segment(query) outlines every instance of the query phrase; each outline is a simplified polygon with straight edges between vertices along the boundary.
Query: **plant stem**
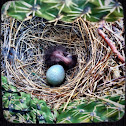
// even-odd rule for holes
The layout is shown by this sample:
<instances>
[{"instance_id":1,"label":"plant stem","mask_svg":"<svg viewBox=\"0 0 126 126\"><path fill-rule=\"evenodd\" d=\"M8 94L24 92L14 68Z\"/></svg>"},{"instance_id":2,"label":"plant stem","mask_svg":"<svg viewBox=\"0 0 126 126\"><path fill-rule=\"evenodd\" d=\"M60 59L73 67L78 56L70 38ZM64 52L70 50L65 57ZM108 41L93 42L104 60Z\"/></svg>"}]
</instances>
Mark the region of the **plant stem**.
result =
<instances>
[{"instance_id":1,"label":"plant stem","mask_svg":"<svg viewBox=\"0 0 126 126\"><path fill-rule=\"evenodd\" d=\"M102 30L104 24L104 20L100 22L100 24L98 28L98 32L101 37L105 40L108 45L108 47L109 45L113 53L115 53L117 56L119 60L120 58L120 60L123 64L125 61L125 59L116 48L112 41L108 38L108 37Z\"/></svg>"}]
</instances>

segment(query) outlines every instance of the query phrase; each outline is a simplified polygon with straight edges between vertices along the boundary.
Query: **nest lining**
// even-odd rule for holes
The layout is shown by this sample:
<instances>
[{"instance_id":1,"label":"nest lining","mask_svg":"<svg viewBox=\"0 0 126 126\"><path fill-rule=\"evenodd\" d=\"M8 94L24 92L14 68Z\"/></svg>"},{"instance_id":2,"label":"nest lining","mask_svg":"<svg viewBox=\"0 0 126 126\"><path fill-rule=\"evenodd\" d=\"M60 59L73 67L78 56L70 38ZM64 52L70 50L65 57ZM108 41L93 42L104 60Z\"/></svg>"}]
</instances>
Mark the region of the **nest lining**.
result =
<instances>
[{"instance_id":1,"label":"nest lining","mask_svg":"<svg viewBox=\"0 0 126 126\"><path fill-rule=\"evenodd\" d=\"M3 54L3 67L6 68L5 71L10 82L17 87L19 91L24 91L31 94L34 96L44 100L52 107L58 108L62 104L67 101L67 104L71 100L77 98L83 97L85 93L93 93L100 96L104 95L111 90L113 90L113 86L119 87L124 87L124 65L117 61L115 59L111 50L104 41L97 33L98 23L94 24L87 22L80 18L74 22L70 24L60 22L56 25L49 23L43 19L34 17L32 20L24 21L21 22L11 18L6 18L4 21L3 29L4 36L4 40L2 44L3 50L7 50ZM69 52L77 55L78 59L77 65L73 69L66 71L65 82L61 86L57 87L51 87L47 85L46 80L46 76L45 76L47 69L46 65L44 63L44 51L47 50L50 45L63 45L67 50ZM119 38L115 37L112 33L109 37L117 41L115 44L121 48L123 43L120 41L118 42ZM114 72L111 68L117 68ZM124 56L124 52L122 49L121 52ZM106 23L109 27L111 24ZM115 74L119 72L118 76ZM117 78L117 81L113 80Z\"/></svg>"}]
</instances>

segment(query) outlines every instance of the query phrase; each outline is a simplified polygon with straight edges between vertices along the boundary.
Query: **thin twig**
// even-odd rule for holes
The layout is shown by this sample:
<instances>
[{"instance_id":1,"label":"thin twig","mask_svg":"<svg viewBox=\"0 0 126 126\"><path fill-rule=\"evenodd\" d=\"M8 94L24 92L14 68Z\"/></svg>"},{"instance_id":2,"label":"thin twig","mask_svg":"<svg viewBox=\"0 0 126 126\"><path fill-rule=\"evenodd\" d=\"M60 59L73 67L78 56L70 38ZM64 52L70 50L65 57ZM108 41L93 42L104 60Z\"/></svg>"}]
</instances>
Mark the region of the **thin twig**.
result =
<instances>
[{"instance_id":1,"label":"thin twig","mask_svg":"<svg viewBox=\"0 0 126 126\"><path fill-rule=\"evenodd\" d=\"M107 43L110 47L114 54L116 54L118 58L119 58L122 63L126 62L125 61L125 59L116 48L112 41L110 40L106 34L102 31L104 23L104 21L101 21L99 27L98 28L98 32L100 35Z\"/></svg>"}]
</instances>

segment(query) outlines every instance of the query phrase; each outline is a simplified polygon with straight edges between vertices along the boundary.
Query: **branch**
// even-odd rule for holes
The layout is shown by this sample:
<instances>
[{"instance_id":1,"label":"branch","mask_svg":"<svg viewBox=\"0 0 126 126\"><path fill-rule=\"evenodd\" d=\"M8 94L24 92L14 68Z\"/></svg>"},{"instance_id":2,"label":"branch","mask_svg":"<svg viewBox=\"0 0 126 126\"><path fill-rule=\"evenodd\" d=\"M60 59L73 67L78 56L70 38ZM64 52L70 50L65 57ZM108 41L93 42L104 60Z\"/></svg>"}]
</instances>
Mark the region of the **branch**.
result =
<instances>
[{"instance_id":1,"label":"branch","mask_svg":"<svg viewBox=\"0 0 126 126\"><path fill-rule=\"evenodd\" d=\"M106 22L102 21L101 20L99 27L98 28L98 32L101 37L107 42L108 46L110 46L111 49L114 54L116 54L116 55L118 58L118 60L119 58L122 63L125 63L125 59L116 48L112 41L110 40L106 34L102 31L104 23Z\"/></svg>"}]
</instances>

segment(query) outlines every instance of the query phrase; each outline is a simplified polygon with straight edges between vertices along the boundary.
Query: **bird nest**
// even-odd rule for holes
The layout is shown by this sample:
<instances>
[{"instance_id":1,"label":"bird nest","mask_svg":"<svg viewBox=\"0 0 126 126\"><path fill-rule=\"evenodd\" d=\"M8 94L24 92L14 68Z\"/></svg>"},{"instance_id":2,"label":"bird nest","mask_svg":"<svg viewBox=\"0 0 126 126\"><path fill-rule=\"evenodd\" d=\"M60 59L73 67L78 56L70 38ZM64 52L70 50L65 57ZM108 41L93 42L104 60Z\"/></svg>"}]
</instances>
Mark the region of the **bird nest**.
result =
<instances>
[{"instance_id":1,"label":"bird nest","mask_svg":"<svg viewBox=\"0 0 126 126\"><path fill-rule=\"evenodd\" d=\"M107 94L110 94L119 89L124 91L124 77L125 79L124 70L124 66L114 55L111 50L106 43L98 33L97 31L98 23L92 23L85 21L81 18L78 19L72 23L64 23L59 21L55 26L54 23L50 23L42 18L34 17L32 19L25 21L20 21L7 17L3 20L2 27L2 34L3 38L2 47L2 74L5 74L7 76L9 83L17 87L18 91L21 91L29 93L34 97L45 100L47 104L54 108L57 108L65 102L68 104L71 100L75 99L79 99L81 97L85 97L92 94L98 96L103 96ZM61 45L65 47L69 53L77 55L77 65L73 68L66 71L65 80L61 86L55 87L51 87L47 85L46 78L46 74L47 68L44 62L44 55L49 46L53 46L54 45ZM118 37L119 36L114 34L118 29L118 32L122 33L123 21L122 20L112 23L106 23L107 29L103 29L110 39L114 41L116 46L123 56L124 54L122 36ZM112 24L115 28L115 31L112 30Z\"/></svg>"}]
</instances>

